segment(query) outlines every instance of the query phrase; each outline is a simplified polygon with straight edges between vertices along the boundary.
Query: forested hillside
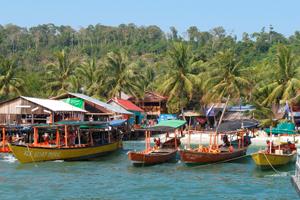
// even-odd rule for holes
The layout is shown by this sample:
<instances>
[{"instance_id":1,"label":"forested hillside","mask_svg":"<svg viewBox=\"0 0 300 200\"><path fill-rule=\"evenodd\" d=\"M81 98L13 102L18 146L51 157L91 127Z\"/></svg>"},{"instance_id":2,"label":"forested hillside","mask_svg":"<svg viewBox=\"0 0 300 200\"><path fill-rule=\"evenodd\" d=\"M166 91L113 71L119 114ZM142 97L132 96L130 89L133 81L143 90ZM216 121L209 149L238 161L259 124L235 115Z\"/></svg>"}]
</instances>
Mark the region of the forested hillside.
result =
<instances>
[{"instance_id":1,"label":"forested hillside","mask_svg":"<svg viewBox=\"0 0 300 200\"><path fill-rule=\"evenodd\" d=\"M80 92L103 99L107 99L113 96L119 95L121 91L136 96L142 96L145 90L156 91L169 97L168 108L171 112L177 112L183 108L192 107L206 104L213 101L219 101L229 96L232 100L252 103L259 107L265 118L272 117L271 105L277 105L286 101L298 101L298 90L300 86L299 62L300 44L300 32L296 31L293 36L287 37L275 31L271 26L254 33L244 33L240 40L235 35L229 34L221 27L217 27L210 30L200 30L196 27L190 27L184 34L179 34L175 27L171 27L169 32L165 33L157 26L143 26L139 27L133 24L122 24L117 27L106 26L98 24L76 30L69 26L57 26L53 24L45 24L33 27L21 27L10 24L0 26L0 94L2 100L21 94L30 96L45 97L53 96L66 91Z\"/></svg>"}]
</instances>

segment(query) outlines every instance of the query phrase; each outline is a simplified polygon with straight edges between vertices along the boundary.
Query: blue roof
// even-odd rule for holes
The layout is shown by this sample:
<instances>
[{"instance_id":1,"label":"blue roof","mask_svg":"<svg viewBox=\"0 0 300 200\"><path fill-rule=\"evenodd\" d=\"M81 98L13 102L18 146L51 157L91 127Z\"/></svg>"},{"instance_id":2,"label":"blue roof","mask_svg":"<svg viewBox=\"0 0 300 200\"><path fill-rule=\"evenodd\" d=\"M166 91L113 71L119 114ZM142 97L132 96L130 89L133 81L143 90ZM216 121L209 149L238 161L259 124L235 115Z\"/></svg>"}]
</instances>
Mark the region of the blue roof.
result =
<instances>
[{"instance_id":1,"label":"blue roof","mask_svg":"<svg viewBox=\"0 0 300 200\"><path fill-rule=\"evenodd\" d=\"M122 108L116 107L108 104L99 100L88 96L83 94L77 93L73 93L69 92L67 93L71 95L85 100L91 102L104 108L107 110L111 111L115 113L124 114L132 115L133 113L130 112Z\"/></svg>"}]
</instances>

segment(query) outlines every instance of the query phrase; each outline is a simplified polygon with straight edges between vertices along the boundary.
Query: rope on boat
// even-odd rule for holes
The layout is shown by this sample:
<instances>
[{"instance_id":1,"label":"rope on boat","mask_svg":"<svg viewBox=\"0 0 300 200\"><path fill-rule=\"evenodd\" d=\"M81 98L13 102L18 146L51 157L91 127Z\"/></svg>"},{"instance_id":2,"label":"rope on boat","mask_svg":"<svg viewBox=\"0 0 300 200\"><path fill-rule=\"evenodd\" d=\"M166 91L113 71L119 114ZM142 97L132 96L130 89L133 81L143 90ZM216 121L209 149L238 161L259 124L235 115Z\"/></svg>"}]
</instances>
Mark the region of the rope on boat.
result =
<instances>
[{"instance_id":1,"label":"rope on boat","mask_svg":"<svg viewBox=\"0 0 300 200\"><path fill-rule=\"evenodd\" d=\"M282 174L283 173L279 171L275 169L275 168L271 163L264 152L263 153L263 154L267 161L270 166L274 171L275 172L278 174Z\"/></svg>"},{"instance_id":2,"label":"rope on boat","mask_svg":"<svg viewBox=\"0 0 300 200\"><path fill-rule=\"evenodd\" d=\"M244 158L250 156L252 156L252 154L246 154L248 155L244 155L239 157L234 158L221 161L217 162L211 163L206 164L192 167L193 168L197 168L206 167L212 165L223 163L239 159Z\"/></svg>"},{"instance_id":3,"label":"rope on boat","mask_svg":"<svg viewBox=\"0 0 300 200\"><path fill-rule=\"evenodd\" d=\"M37 167L38 167L37 163L35 161L29 148L28 143L26 146L32 160L36 168Z\"/></svg>"}]
</instances>

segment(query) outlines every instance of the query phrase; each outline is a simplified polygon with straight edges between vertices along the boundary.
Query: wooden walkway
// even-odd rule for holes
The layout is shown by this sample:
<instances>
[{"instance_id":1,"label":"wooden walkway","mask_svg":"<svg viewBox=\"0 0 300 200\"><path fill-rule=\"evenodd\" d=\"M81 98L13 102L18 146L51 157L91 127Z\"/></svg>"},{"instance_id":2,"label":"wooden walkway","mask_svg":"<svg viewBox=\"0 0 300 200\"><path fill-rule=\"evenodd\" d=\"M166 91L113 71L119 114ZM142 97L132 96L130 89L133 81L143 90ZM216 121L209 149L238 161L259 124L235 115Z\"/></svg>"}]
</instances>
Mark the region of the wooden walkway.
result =
<instances>
[{"instance_id":1,"label":"wooden walkway","mask_svg":"<svg viewBox=\"0 0 300 200\"><path fill-rule=\"evenodd\" d=\"M298 149L297 154L297 158L295 170L295 175L292 175L291 178L292 183L300 197L300 152Z\"/></svg>"}]
</instances>

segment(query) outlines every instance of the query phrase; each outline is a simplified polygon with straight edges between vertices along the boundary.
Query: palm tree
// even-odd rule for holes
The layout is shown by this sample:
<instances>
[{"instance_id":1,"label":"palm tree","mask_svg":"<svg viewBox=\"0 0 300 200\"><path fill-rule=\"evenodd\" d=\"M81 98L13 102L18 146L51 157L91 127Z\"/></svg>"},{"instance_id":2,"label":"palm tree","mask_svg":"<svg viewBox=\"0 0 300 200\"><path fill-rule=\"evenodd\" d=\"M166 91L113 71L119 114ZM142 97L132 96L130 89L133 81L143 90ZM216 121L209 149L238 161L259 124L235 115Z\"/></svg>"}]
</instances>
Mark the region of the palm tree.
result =
<instances>
[{"instance_id":1,"label":"palm tree","mask_svg":"<svg viewBox=\"0 0 300 200\"><path fill-rule=\"evenodd\" d=\"M82 90L88 95L93 96L98 90L101 86L104 79L104 75L102 67L97 62L95 58L92 59L88 60L87 60L81 65L78 67L77 67L75 71L76 71L77 77L80 77L80 80L82 84L82 86L81 90Z\"/></svg>"},{"instance_id":2,"label":"palm tree","mask_svg":"<svg viewBox=\"0 0 300 200\"><path fill-rule=\"evenodd\" d=\"M7 59L3 59L0 63L0 96L5 97L11 96L20 95L22 90L23 90L23 86L24 82L23 79L19 78L16 76L17 72L17 67L15 62L11 60Z\"/></svg>"},{"instance_id":3,"label":"palm tree","mask_svg":"<svg viewBox=\"0 0 300 200\"><path fill-rule=\"evenodd\" d=\"M51 95L55 95L63 93L67 91L70 85L70 78L74 73L74 71L77 64L78 66L78 62L75 58L75 60L70 60L68 54L67 55L63 49L62 51L58 52L55 53L56 62L52 63L49 63L47 66L50 84L49 82L48 86L51 91Z\"/></svg>"},{"instance_id":4,"label":"palm tree","mask_svg":"<svg viewBox=\"0 0 300 200\"><path fill-rule=\"evenodd\" d=\"M272 68L275 73L273 81L258 90L265 92L265 91L269 91L267 96L262 103L263 105L267 105L269 106L273 104L277 105L281 103L285 103L285 102L290 100L296 96L300 88L299 72L298 63L288 47L284 46L279 46L274 65L272 65Z\"/></svg>"},{"instance_id":5,"label":"palm tree","mask_svg":"<svg viewBox=\"0 0 300 200\"><path fill-rule=\"evenodd\" d=\"M107 76L104 83L105 90L107 91L109 97L113 97L116 96L121 97L121 92L124 92L128 94L133 96L140 97L143 93L142 89L141 78L136 64L131 62L127 54L124 52L117 51L119 52L111 52L107 54L105 64L105 69L107 73L106 76Z\"/></svg>"},{"instance_id":6,"label":"palm tree","mask_svg":"<svg viewBox=\"0 0 300 200\"><path fill-rule=\"evenodd\" d=\"M187 105L188 101L192 99L193 95L193 90L196 79L196 74L193 74L192 71L193 67L196 63L191 52L189 47L181 42L179 43L174 43L171 47L168 52L168 57L166 65L166 69L165 73L163 72L161 77L162 83L158 89L162 94L168 96L168 104L169 110L178 111L182 111L185 106Z\"/></svg>"},{"instance_id":7,"label":"palm tree","mask_svg":"<svg viewBox=\"0 0 300 200\"><path fill-rule=\"evenodd\" d=\"M209 77L203 86L207 89L207 93L204 97L204 102L216 101L220 101L224 97L230 96L231 99L239 99L242 97L246 97L249 93L250 95L251 83L246 76L247 71L242 68L241 61L237 60L232 50L228 50L224 52L219 52L215 57L210 64Z\"/></svg>"}]
</instances>

